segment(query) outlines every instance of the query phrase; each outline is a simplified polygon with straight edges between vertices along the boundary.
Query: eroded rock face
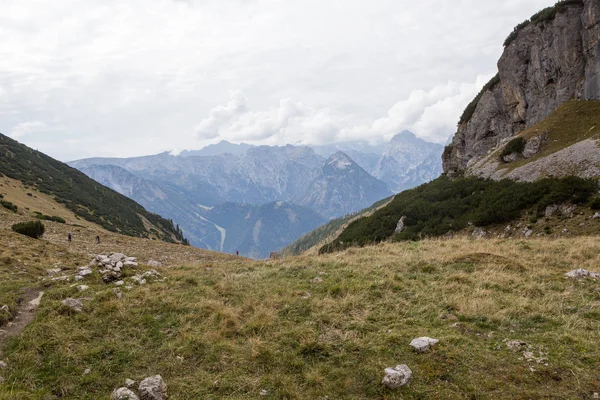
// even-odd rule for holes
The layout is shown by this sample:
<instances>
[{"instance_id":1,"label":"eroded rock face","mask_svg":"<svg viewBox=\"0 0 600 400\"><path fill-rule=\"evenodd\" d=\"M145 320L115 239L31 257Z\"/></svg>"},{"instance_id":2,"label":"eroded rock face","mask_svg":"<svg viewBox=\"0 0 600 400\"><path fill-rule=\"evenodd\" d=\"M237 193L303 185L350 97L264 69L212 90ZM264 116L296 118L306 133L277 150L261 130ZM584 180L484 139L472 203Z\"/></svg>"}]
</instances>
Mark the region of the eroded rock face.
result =
<instances>
[{"instance_id":1,"label":"eroded rock face","mask_svg":"<svg viewBox=\"0 0 600 400\"><path fill-rule=\"evenodd\" d=\"M540 122L569 99L600 100L600 3L596 0L583 0L582 4L571 4L551 21L531 23L519 32L517 37L506 48L498 63L500 82L483 94L470 120L460 125L452 143L443 154L443 170L451 176L466 170L467 166L524 129ZM537 143L532 143L528 152L534 153Z\"/></svg>"}]
</instances>

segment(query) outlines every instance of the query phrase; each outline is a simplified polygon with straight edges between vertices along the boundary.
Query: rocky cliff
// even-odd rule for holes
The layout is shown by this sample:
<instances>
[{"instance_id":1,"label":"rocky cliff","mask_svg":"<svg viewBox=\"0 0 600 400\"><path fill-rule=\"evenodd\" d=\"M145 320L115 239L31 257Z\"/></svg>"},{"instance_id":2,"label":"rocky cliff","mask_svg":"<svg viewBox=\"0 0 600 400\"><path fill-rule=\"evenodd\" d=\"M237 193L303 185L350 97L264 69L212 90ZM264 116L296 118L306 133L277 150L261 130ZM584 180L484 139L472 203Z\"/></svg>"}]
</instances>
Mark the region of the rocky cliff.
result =
<instances>
[{"instance_id":1,"label":"rocky cliff","mask_svg":"<svg viewBox=\"0 0 600 400\"><path fill-rule=\"evenodd\" d=\"M499 74L484 89L465 112L459 124L458 130L452 142L445 150L443 156L443 170L451 176L462 173L472 164L521 131L542 121L562 104L571 99L580 100L600 100L600 0L568 0L542 11L515 29L506 41L504 52L498 63Z\"/></svg>"}]
</instances>

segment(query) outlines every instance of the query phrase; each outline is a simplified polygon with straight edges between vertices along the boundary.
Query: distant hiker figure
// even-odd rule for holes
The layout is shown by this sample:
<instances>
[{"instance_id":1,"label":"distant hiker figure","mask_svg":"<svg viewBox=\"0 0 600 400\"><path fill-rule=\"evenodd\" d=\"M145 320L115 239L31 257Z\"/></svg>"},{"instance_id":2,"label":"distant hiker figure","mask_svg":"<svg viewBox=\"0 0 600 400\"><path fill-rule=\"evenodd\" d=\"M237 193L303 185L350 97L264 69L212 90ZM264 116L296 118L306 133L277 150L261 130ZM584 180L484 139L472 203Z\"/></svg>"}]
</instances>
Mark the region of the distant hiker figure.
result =
<instances>
[{"instance_id":1,"label":"distant hiker figure","mask_svg":"<svg viewBox=\"0 0 600 400\"><path fill-rule=\"evenodd\" d=\"M96 236L96 244L99 244L100 242L100 236L98 236L100 235Z\"/></svg>"},{"instance_id":2,"label":"distant hiker figure","mask_svg":"<svg viewBox=\"0 0 600 400\"><path fill-rule=\"evenodd\" d=\"M236 256L239 256L239 252L240 251L236 250Z\"/></svg>"},{"instance_id":3,"label":"distant hiker figure","mask_svg":"<svg viewBox=\"0 0 600 400\"><path fill-rule=\"evenodd\" d=\"M72 240L72 233L70 232L68 232L68 242L71 242Z\"/></svg>"}]
</instances>

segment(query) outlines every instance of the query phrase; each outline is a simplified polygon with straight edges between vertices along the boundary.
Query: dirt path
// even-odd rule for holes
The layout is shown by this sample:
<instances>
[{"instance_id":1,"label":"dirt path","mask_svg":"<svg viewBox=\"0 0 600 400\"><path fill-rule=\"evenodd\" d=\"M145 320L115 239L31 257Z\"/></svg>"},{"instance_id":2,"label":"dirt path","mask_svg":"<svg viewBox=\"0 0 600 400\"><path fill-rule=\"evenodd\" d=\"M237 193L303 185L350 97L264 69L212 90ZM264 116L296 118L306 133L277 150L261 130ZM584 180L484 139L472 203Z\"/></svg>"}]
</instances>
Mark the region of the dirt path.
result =
<instances>
[{"instance_id":1,"label":"dirt path","mask_svg":"<svg viewBox=\"0 0 600 400\"><path fill-rule=\"evenodd\" d=\"M22 332L25 327L34 319L37 308L38 308L44 292L38 290L33 288L27 288L24 293L21 301L18 307L16 315L13 320L9 322L4 326L0 328L0 346L2 345L5 339L17 335Z\"/></svg>"}]
</instances>

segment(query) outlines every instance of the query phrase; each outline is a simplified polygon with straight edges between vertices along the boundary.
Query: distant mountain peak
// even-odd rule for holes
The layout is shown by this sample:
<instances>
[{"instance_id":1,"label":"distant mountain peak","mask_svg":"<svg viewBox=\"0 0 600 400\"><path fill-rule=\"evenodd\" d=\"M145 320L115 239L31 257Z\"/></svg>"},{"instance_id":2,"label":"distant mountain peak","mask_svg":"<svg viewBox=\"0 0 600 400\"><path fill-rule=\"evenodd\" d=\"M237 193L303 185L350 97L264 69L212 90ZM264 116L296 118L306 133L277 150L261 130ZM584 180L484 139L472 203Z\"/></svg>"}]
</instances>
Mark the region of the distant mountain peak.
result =
<instances>
[{"instance_id":1,"label":"distant mountain peak","mask_svg":"<svg viewBox=\"0 0 600 400\"><path fill-rule=\"evenodd\" d=\"M395 135L391 140L391 142L424 142L424 140L416 136L413 132L406 130L403 131Z\"/></svg>"},{"instance_id":2,"label":"distant mountain peak","mask_svg":"<svg viewBox=\"0 0 600 400\"><path fill-rule=\"evenodd\" d=\"M356 163L344 152L338 151L329 157L326 163L327 166L331 166L337 169L346 169Z\"/></svg>"}]
</instances>

